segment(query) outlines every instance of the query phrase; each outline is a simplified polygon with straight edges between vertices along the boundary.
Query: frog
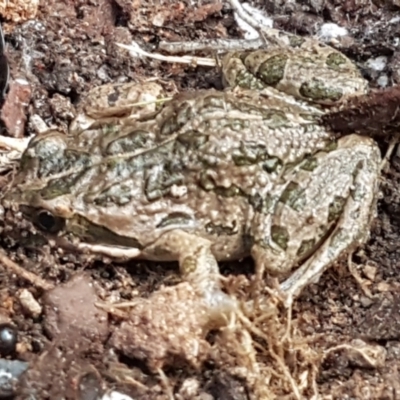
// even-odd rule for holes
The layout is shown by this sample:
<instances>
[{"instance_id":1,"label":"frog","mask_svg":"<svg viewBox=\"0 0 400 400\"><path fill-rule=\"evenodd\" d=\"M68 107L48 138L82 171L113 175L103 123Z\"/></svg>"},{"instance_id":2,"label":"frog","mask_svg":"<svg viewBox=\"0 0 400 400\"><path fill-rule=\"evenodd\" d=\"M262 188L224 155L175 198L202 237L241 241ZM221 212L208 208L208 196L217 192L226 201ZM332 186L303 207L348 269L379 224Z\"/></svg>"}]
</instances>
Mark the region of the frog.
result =
<instances>
[{"instance_id":1,"label":"frog","mask_svg":"<svg viewBox=\"0 0 400 400\"><path fill-rule=\"evenodd\" d=\"M358 95L366 90L367 84L355 66L342 54L328 46L308 49L295 47L228 53L223 57L221 68L226 89L222 91L211 89L180 93L164 101L162 88L156 84L107 84L88 93L67 135L52 129L33 138L22 156L19 170L3 200L4 205L22 214L59 246L124 261L137 258L158 261L178 261L182 277L192 284L217 317L237 308L237 303L222 290L218 263L250 256L254 259L257 280L261 281L267 272L281 281L279 288L288 308L306 286L342 257L362 245L368 238L369 227L375 214L380 172L381 154L377 143L370 138L353 134L337 138L319 121L325 109L352 95Z\"/></svg>"}]
</instances>

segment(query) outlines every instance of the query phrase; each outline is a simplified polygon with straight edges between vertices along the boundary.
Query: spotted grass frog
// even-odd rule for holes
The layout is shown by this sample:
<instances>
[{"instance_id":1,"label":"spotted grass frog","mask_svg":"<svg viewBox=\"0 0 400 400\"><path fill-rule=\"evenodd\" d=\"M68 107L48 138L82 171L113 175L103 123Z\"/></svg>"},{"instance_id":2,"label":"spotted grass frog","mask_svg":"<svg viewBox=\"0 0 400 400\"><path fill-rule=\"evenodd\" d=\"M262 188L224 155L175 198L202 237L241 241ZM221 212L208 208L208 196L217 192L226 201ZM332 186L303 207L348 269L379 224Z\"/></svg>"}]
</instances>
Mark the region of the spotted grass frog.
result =
<instances>
[{"instance_id":1,"label":"spotted grass frog","mask_svg":"<svg viewBox=\"0 0 400 400\"><path fill-rule=\"evenodd\" d=\"M222 61L223 80L231 88L224 91L206 90L179 94L163 105L156 103L162 94L159 85L114 84L97 88L90 92L71 128L70 136L52 130L34 138L23 155L19 172L4 202L21 211L41 230L54 238L61 245L72 245L82 251L100 253L118 259L140 258L161 261L178 260L183 276L201 292L216 312L232 308L233 301L221 292L218 261L238 259L250 255L254 260L259 280L265 272L284 278L281 286L289 304L302 288L346 253L353 250L366 240L375 209L381 154L374 140L353 134L336 140L319 122L324 106L334 104L347 96L364 92L366 83L348 59L332 49L323 46L307 50L299 48L227 54ZM318 105L309 105L310 99Z\"/></svg>"}]
</instances>

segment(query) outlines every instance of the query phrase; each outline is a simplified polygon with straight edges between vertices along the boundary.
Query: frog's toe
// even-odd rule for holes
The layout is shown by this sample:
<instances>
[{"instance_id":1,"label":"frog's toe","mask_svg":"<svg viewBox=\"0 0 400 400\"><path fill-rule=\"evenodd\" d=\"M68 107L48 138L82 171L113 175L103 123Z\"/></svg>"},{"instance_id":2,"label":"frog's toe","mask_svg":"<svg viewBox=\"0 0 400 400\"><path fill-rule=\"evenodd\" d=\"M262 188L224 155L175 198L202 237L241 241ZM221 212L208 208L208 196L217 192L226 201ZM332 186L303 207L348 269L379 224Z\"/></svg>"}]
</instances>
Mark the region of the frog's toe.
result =
<instances>
[{"instance_id":1,"label":"frog's toe","mask_svg":"<svg viewBox=\"0 0 400 400\"><path fill-rule=\"evenodd\" d=\"M214 288L210 290L202 293L202 295L207 306L209 311L209 317L211 325L217 326L226 325L229 320L231 315L237 311L238 307L238 303L236 299L223 292L221 289Z\"/></svg>"}]
</instances>

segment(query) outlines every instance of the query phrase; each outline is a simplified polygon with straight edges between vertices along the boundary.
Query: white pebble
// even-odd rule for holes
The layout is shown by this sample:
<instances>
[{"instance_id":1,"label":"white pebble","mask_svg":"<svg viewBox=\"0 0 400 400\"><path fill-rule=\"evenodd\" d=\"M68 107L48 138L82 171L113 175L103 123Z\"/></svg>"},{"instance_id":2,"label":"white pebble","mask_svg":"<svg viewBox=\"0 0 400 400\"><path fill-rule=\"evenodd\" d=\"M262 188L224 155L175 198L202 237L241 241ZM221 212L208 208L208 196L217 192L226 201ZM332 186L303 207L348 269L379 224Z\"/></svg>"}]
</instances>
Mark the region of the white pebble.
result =
<instances>
[{"instance_id":1,"label":"white pebble","mask_svg":"<svg viewBox=\"0 0 400 400\"><path fill-rule=\"evenodd\" d=\"M27 312L31 317L36 318L40 315L42 311L42 307L40 305L33 296L31 292L26 289L23 289L19 292L18 297L20 302L25 312Z\"/></svg>"},{"instance_id":2,"label":"white pebble","mask_svg":"<svg viewBox=\"0 0 400 400\"><path fill-rule=\"evenodd\" d=\"M103 400L135 400L129 396L126 395L116 391L112 391L112 392L106 394L100 399Z\"/></svg>"},{"instance_id":3,"label":"white pebble","mask_svg":"<svg viewBox=\"0 0 400 400\"><path fill-rule=\"evenodd\" d=\"M381 87L383 88L388 86L389 82L389 79L387 75L381 75L377 80L377 84Z\"/></svg>"},{"instance_id":4,"label":"white pebble","mask_svg":"<svg viewBox=\"0 0 400 400\"><path fill-rule=\"evenodd\" d=\"M339 37L340 37L348 35L348 33L347 29L338 25L334 23L326 23L321 26L319 32L318 30L317 37L321 40L326 41L330 41Z\"/></svg>"},{"instance_id":5,"label":"white pebble","mask_svg":"<svg viewBox=\"0 0 400 400\"><path fill-rule=\"evenodd\" d=\"M367 66L372 69L376 71L381 71L386 67L387 63L387 57L385 56L378 56L380 57L372 58L368 59L366 63Z\"/></svg>"},{"instance_id":6,"label":"white pebble","mask_svg":"<svg viewBox=\"0 0 400 400\"><path fill-rule=\"evenodd\" d=\"M102 65L97 71L97 73L96 73L98 77L99 78L104 81L109 81L110 79L107 73L107 70L105 65Z\"/></svg>"},{"instance_id":7,"label":"white pebble","mask_svg":"<svg viewBox=\"0 0 400 400\"><path fill-rule=\"evenodd\" d=\"M163 26L165 21L165 17L164 13L163 13L159 12L161 13L156 14L154 18L153 19L152 23L154 26L161 27Z\"/></svg>"}]
</instances>

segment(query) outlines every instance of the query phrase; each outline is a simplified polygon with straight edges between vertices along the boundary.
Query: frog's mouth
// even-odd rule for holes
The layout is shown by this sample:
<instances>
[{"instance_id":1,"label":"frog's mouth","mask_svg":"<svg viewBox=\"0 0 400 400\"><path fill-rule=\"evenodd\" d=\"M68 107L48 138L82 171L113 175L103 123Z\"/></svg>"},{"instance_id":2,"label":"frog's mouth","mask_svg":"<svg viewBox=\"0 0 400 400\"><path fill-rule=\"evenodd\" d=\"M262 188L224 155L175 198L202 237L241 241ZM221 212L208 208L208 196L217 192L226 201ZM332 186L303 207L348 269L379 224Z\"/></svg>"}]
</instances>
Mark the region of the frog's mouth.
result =
<instances>
[{"instance_id":1,"label":"frog's mouth","mask_svg":"<svg viewBox=\"0 0 400 400\"><path fill-rule=\"evenodd\" d=\"M124 261L135 258L141 255L141 250L137 248L131 247L120 246L108 244L96 244L73 240L75 241L71 241L64 237L56 237L55 240L56 245L72 252L77 251L81 252L85 254L97 254Z\"/></svg>"},{"instance_id":2,"label":"frog's mouth","mask_svg":"<svg viewBox=\"0 0 400 400\"><path fill-rule=\"evenodd\" d=\"M37 228L50 239L54 241L56 245L70 251L79 251L84 253L101 254L113 258L126 260L139 256L143 247L137 239L132 237L121 236L107 228L93 223L82 216L77 214L71 216L67 218L56 215L45 209L38 209L28 206L21 206L20 209L26 218L30 219L35 226Z\"/></svg>"}]
</instances>

